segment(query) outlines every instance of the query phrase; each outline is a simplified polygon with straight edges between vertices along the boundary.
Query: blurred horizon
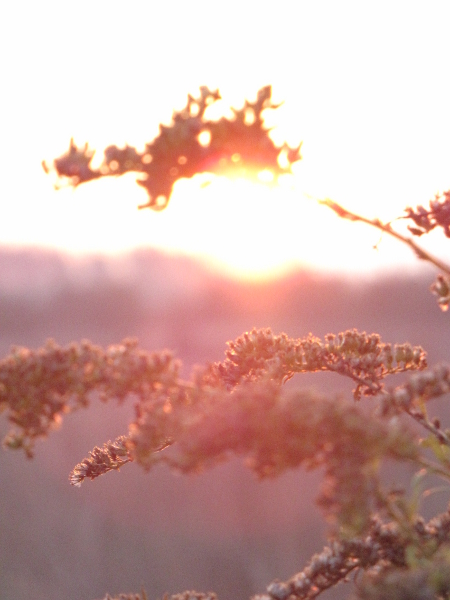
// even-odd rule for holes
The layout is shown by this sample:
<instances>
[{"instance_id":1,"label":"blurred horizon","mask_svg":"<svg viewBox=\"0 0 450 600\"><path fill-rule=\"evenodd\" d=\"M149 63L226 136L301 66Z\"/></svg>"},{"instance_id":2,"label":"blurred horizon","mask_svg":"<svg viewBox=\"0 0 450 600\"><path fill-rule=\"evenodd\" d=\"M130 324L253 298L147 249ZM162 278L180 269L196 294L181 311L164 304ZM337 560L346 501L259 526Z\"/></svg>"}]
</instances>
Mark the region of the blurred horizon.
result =
<instances>
[{"instance_id":1,"label":"blurred horizon","mask_svg":"<svg viewBox=\"0 0 450 600\"><path fill-rule=\"evenodd\" d=\"M240 266L234 260L231 265L225 256L212 256L199 252L148 244L136 245L117 250L107 249L87 249L79 251L51 244L21 243L0 243L0 254L11 255L45 255L58 257L65 263L81 273L84 266L91 262L100 261L108 264L108 270L119 278L123 275L127 263L133 256L141 254L153 254L198 265L200 269L233 282L268 283L288 278L299 272L315 273L320 276L334 276L347 280L357 279L363 282L395 275L420 276L427 272L433 272L437 269L426 261L420 260L408 246L369 226L362 226L353 241L354 251L348 252L348 262L342 262L341 253L324 250L323 261L293 259L280 262L269 258L267 264L260 262L252 267L251 260L243 260ZM437 231L427 235L427 239L413 240L420 246L445 263L449 254L443 250L448 246L448 241L441 232ZM360 226L349 221L345 224L351 228L350 234ZM332 220L340 219L327 208ZM314 252L318 248L313 246L310 251ZM435 252L436 248L443 249L439 252ZM436 243L427 243L430 239Z\"/></svg>"}]
</instances>

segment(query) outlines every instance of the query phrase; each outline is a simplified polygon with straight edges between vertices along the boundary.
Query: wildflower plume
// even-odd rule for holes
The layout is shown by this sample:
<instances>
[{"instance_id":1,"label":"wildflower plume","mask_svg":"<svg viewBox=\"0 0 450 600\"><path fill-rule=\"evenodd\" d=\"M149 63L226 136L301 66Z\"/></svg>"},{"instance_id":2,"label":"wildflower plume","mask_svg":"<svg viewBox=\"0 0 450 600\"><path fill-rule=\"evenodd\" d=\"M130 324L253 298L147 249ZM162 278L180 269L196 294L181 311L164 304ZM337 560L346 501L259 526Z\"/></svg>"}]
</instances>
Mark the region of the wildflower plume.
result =
<instances>
[{"instance_id":1,"label":"wildflower plume","mask_svg":"<svg viewBox=\"0 0 450 600\"><path fill-rule=\"evenodd\" d=\"M69 477L70 483L78 488L85 478L93 479L112 470L119 470L121 466L132 460L125 444L126 436L120 436L113 442L109 441L104 444L102 448L96 447L90 452L89 457L85 459L74 468Z\"/></svg>"},{"instance_id":2,"label":"wildflower plume","mask_svg":"<svg viewBox=\"0 0 450 600\"><path fill-rule=\"evenodd\" d=\"M162 382L177 380L179 364L169 352L151 353L138 349L136 340L126 339L120 344L113 345L104 349L87 341L62 347L50 339L44 347L34 350L16 347L9 355L0 361L0 411L4 411L12 427L3 442L8 448L23 448L28 456L32 456L36 439L47 436L52 429L59 425L64 415L77 409L87 407L96 395L102 400L115 399L122 403L128 394L145 394L148 390Z\"/></svg>"},{"instance_id":3,"label":"wildflower plume","mask_svg":"<svg viewBox=\"0 0 450 600\"><path fill-rule=\"evenodd\" d=\"M449 543L450 539L450 513L446 512L425 523L420 516L412 523L409 531L402 531L396 523L383 523L377 517L373 517L368 535L362 538L356 538L349 540L335 540L319 554L314 555L306 568L285 582L275 581L268 586L266 594L255 596L252 600L311 600L327 589L346 579L352 573L365 569L371 577L383 581L392 571L392 567L400 567L400 573L404 573L407 566L411 566L411 542L415 537L416 547L421 555L416 557L418 564L427 565L427 553ZM434 598L439 591L442 581L442 577L431 577L427 585L427 595L416 596L420 598ZM450 580L446 577L447 595L450 588ZM448 573L449 558L447 553L445 569ZM393 588L390 594L397 594L398 584L397 589ZM389 594L375 598L393 597Z\"/></svg>"},{"instance_id":4,"label":"wildflower plume","mask_svg":"<svg viewBox=\"0 0 450 600\"><path fill-rule=\"evenodd\" d=\"M225 361L212 365L204 378L212 384L221 382L229 387L233 387L242 381L252 381L265 377L281 382L291 378L295 373L325 371L334 372L350 378L357 384L354 393L355 399L360 399L362 395L368 396L378 394L383 388L382 380L388 375L410 370L423 370L427 365L425 352L421 347L408 344L400 344L394 345L382 343L379 335L349 330L336 335L328 334L323 341L311 335L300 339L289 338L286 334L274 335L270 329L253 330L228 343Z\"/></svg>"}]
</instances>

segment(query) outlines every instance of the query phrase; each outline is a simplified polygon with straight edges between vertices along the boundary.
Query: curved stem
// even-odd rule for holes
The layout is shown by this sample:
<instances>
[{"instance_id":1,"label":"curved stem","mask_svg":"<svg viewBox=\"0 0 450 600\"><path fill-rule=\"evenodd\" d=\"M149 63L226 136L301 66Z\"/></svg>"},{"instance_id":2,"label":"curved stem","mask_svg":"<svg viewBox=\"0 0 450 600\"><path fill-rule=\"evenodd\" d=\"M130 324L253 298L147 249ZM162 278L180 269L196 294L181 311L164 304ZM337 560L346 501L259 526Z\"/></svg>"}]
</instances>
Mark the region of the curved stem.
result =
<instances>
[{"instance_id":1,"label":"curved stem","mask_svg":"<svg viewBox=\"0 0 450 600\"><path fill-rule=\"evenodd\" d=\"M450 438L448 434L438 426L427 418L422 412L414 408L410 407L405 409L405 412L411 416L414 419L421 425L429 431L436 437L440 444L450 447Z\"/></svg>"},{"instance_id":2,"label":"curved stem","mask_svg":"<svg viewBox=\"0 0 450 600\"><path fill-rule=\"evenodd\" d=\"M314 198L320 204L326 206L335 212L339 217L353 221L359 221L372 226L388 234L409 246L414 252L418 258L429 262L448 275L450 275L450 266L420 247L412 238L404 236L393 229L389 223L383 223L377 219L370 219L349 211L330 199L326 199L322 200Z\"/></svg>"}]
</instances>

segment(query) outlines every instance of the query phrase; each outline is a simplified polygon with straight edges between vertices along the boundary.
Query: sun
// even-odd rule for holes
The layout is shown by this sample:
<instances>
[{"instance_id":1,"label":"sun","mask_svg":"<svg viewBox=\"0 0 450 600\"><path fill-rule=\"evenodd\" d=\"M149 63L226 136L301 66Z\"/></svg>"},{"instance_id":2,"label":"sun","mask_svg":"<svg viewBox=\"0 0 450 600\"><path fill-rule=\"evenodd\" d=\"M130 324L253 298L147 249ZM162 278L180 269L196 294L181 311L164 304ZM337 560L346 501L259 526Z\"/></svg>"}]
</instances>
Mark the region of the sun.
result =
<instances>
[{"instance_id":1,"label":"sun","mask_svg":"<svg viewBox=\"0 0 450 600\"><path fill-rule=\"evenodd\" d=\"M366 253L373 252L373 244L368 243L367 231L358 232L354 226L339 219L328 209L308 198L294 184L295 180L292 175L281 178L278 184L272 186L246 178L212 177L206 182L199 176L189 180L182 180L176 184L170 203L163 212L145 215L150 225L149 241L162 248L194 255L210 265L237 278L252 280L258 280L281 276L298 267L336 269L344 263L352 261L358 266L358 262L367 260ZM354 248L359 244L365 246L366 252L355 253ZM372 233L373 243L377 241L377 235Z\"/></svg>"},{"instance_id":2,"label":"sun","mask_svg":"<svg viewBox=\"0 0 450 600\"><path fill-rule=\"evenodd\" d=\"M143 192L134 182L133 175L95 182L75 190L60 190L48 206L49 223L59 223L50 233L55 244L75 254L98 253L119 255L144 247L151 247L168 253L189 255L200 260L213 270L235 278L254 281L279 277L298 268L323 271L342 271L344 266L355 271L376 266L383 250L389 251L388 240L384 240L379 253L372 250L379 240L379 233L367 227L360 227L338 218L328 208L321 206L305 194L302 189L303 179L301 173L281 177L276 184L271 185L256 178L235 177L204 174L188 179L181 179L176 183L168 206L162 211L147 209L138 210L137 206L142 203ZM44 201L39 205L42 212Z\"/></svg>"},{"instance_id":3,"label":"sun","mask_svg":"<svg viewBox=\"0 0 450 600\"><path fill-rule=\"evenodd\" d=\"M233 109L234 118L222 117L216 121L204 118L203 111L210 109L207 100L215 101L221 96L201 86L201 96L196 100L189 94L187 106L180 112L174 112L170 127L161 125L159 135L140 152L132 146L107 146L102 161L95 164L94 153L87 144L80 146L71 138L69 149L53 162L58 184L67 182L77 189L77 198L81 186L85 200L91 195L82 214L89 214L91 223L101 223L101 227L93 230L90 243L86 223L70 224L77 237L76 244L82 239L86 249L95 245L101 250L117 252L143 245L194 255L211 265L238 277L258 279L280 275L296 267L326 264L329 268L345 247L349 237L341 235L339 243L334 239L339 231L335 218L307 199L297 184L302 179L294 176L303 163L299 145L292 147L285 142L280 146L275 145L260 115L262 110L279 108L271 102L271 85L259 89L255 103L246 101L244 109ZM136 220L136 211L131 219L123 211L130 206L128 202L118 207L119 194L136 200L136 205L145 210L139 211L140 225ZM139 184L131 195L124 187L130 183L129 174ZM68 244L67 231L61 229L60 234ZM87 181L91 194L84 194ZM147 200L142 202L142 193L145 189ZM43 162L45 172L50 173L47 163Z\"/></svg>"},{"instance_id":4,"label":"sun","mask_svg":"<svg viewBox=\"0 0 450 600\"><path fill-rule=\"evenodd\" d=\"M256 279L262 278L288 268L287 262L291 251L291 242L283 233L283 219L280 210L280 203L284 204L282 190L244 178L214 177L206 187L200 186L198 193L187 183L180 182L171 200L174 220L178 219L186 226L179 233L180 249L187 248L196 255L237 277ZM167 218L171 217L168 211Z\"/></svg>"}]
</instances>

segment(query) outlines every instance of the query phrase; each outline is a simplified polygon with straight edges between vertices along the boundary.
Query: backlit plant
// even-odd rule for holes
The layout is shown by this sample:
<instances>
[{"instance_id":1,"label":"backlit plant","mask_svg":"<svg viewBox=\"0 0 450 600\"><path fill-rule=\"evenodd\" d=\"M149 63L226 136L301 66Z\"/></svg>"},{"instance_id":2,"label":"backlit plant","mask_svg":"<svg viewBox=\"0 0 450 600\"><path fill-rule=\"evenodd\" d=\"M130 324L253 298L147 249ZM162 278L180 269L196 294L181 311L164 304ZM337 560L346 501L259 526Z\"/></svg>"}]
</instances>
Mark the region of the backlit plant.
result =
<instances>
[{"instance_id":1,"label":"backlit plant","mask_svg":"<svg viewBox=\"0 0 450 600\"><path fill-rule=\"evenodd\" d=\"M52 341L38 351L15 347L0 363L0 405L12 427L3 443L10 448L21 448L31 458L36 440L48 434L67 412L88 407L95 394L105 401L134 401L134 419L125 434L94 449L70 472L70 482L74 487L133 461L148 471L161 462L182 473L192 473L209 468L237 454L259 478L275 477L291 468L320 469L324 479L317 500L329 524L330 543L301 570L286 581L273 581L258 598L262 600L309 599L360 572L352 597L364 600L450 598L450 511L426 521L419 514L419 501L427 474L450 480L450 429L427 413L427 402L450 392L450 363L428 368L425 350L407 343L385 343L378 335L352 330L326 336L295 339L268 329L253 329L228 344L224 360L196 368L187 380L180 378L180 363L168 351L149 353L140 349L134 339L103 349L85 341L62 348ZM98 178L136 172L149 197L145 207L162 210L167 205L176 180L203 172L222 173L233 169L249 174L268 169L275 178L290 171L292 164L300 159L300 148L276 147L264 125L263 110L278 108L271 101L271 87L261 88L255 102L248 102L229 119L207 120L207 107L220 98L219 92L203 87L197 100L190 96L184 110L174 113L170 126L161 126L159 135L140 153L128 146L106 148L100 168L91 167L92 153L87 144L79 149L72 140L68 151L52 164L60 180L75 186ZM429 208L405 209L412 238L398 232L392 225L354 214L328 199L318 200L342 218L365 222L409 245L418 257L435 265L441 272L432 288L444 310L450 302L450 268L421 248L414 239L438 227L449 237L449 191L431 201ZM327 396L307 389L288 389L285 382L304 373L331 372L353 381L353 398ZM416 468L409 490L387 489L379 473L386 459ZM214 600L214 594L186 592L172 596L172 600ZM407 379L396 385L387 385L386 377L407 372ZM145 598L145 592L118 596L124 600Z\"/></svg>"}]
</instances>

